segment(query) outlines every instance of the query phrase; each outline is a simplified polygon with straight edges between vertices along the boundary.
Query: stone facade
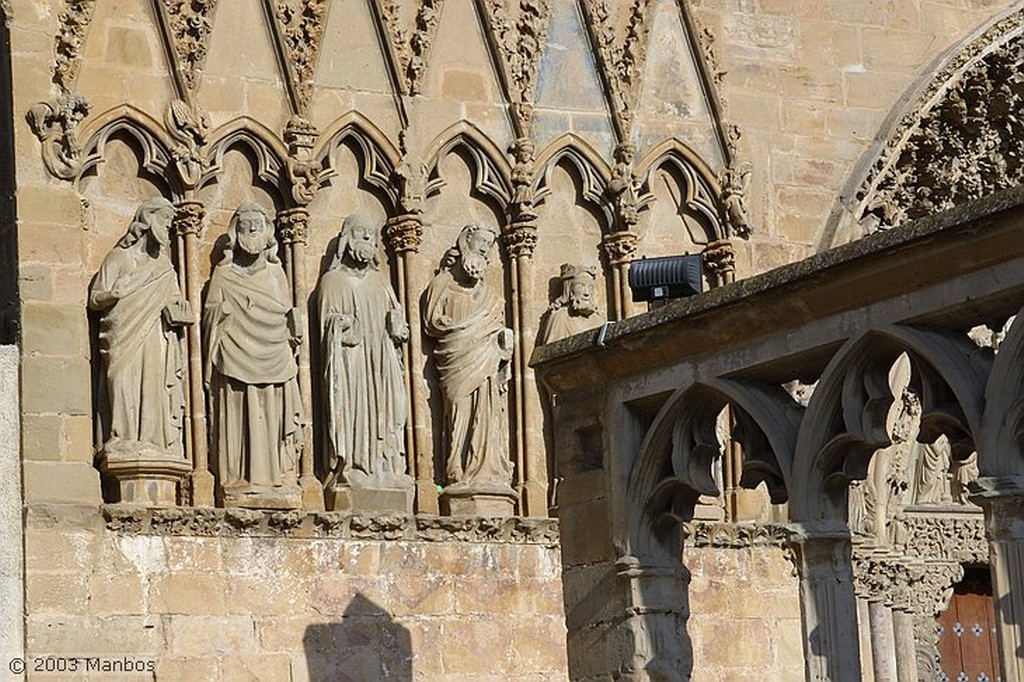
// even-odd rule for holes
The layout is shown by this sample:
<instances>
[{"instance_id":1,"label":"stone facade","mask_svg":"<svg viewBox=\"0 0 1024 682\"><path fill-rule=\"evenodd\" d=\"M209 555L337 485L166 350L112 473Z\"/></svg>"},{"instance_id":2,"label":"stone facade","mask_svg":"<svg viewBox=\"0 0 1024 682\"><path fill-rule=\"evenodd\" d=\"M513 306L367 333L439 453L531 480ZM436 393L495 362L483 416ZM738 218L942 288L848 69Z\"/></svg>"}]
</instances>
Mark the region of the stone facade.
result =
<instances>
[{"instance_id":1,"label":"stone facade","mask_svg":"<svg viewBox=\"0 0 1024 682\"><path fill-rule=\"evenodd\" d=\"M878 652L892 654L900 682L918 676L882 644L914 645L916 671L927 675L929 619L946 605L917 593L949 590L963 564L983 563L981 518L1004 553L1014 548L1012 458L1014 425L993 415L1012 401L1021 334L1005 320L1021 306L1011 211L1020 174L1017 82L1024 11L1015 0L202 0L0 0L0 344L0 397L0 463L21 463L21 480L2 535L27 553L0 566L3 607L25 612L0 648L51 665L59 656L149 661L159 679L454 679L846 679L862 660L866 679L888 675ZM686 303L647 311L630 298L631 260L699 252L706 294ZM794 479L834 437L857 443L829 461L829 481ZM343 222L354 215L375 231L358 260L338 241ZM919 401L912 429L878 413L891 399ZM367 275L378 275L379 311L345 299ZM129 438L111 438L116 389L136 422ZM909 330L893 291L945 332ZM322 310L320 286L344 257L346 282ZM808 639L808 611L848 612ZM109 340L122 330L132 361L112 369ZM942 432L950 451L900 451ZM998 342L975 343L955 325L990 327ZM388 359L385 382L373 354L348 352L370 339ZM898 349L909 349L901 389L889 377ZM991 394L1002 396L983 418L979 398L994 365ZM1003 565L994 582L1005 597L1021 578ZM253 214L265 215L258 248L246 244ZM936 539L951 534L971 540L966 554ZM835 426L863 397L860 423ZM842 499L818 495L841 478ZM982 300L973 312L957 307L956 297ZM901 225L952 208L939 222ZM20 416L20 433L6 434L7 415ZM477 319L482 296L492 303L486 322ZM150 270L167 281L150 295ZM486 249L461 234L488 234Z\"/></svg>"}]
</instances>

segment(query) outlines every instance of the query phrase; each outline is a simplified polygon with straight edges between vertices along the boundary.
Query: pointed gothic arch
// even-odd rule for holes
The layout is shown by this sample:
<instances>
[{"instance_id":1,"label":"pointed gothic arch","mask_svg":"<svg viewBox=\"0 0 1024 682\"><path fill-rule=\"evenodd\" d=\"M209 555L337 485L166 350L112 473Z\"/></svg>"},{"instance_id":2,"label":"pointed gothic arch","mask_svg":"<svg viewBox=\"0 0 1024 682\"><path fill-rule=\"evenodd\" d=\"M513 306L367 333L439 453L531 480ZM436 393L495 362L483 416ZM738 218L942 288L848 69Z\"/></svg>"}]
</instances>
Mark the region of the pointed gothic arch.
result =
<instances>
[{"instance_id":1,"label":"pointed gothic arch","mask_svg":"<svg viewBox=\"0 0 1024 682\"><path fill-rule=\"evenodd\" d=\"M175 166L172 149L173 144L164 133L162 125L143 111L126 104L106 111L90 119L88 126L83 130L85 142L82 148L82 163L75 178L76 183L96 170L105 161L106 145L111 139L120 138L127 140L138 156L140 169L146 172L155 184L163 185L167 195L174 200L181 199L184 190L182 180Z\"/></svg>"},{"instance_id":2,"label":"pointed gothic arch","mask_svg":"<svg viewBox=\"0 0 1024 682\"><path fill-rule=\"evenodd\" d=\"M241 149L245 151L252 165L254 179L273 197L276 207L280 209L288 204L288 198L282 182L282 175L286 166L287 151L279 139L268 127L245 115L211 132L204 172L199 184L200 189L217 182L223 171L223 157L230 149Z\"/></svg>"},{"instance_id":3,"label":"pointed gothic arch","mask_svg":"<svg viewBox=\"0 0 1024 682\"><path fill-rule=\"evenodd\" d=\"M427 148L424 156L428 179L425 192L428 197L437 193L444 184L444 179L437 174L440 161L452 151L462 150L470 157L473 170L473 179L474 189L491 202L500 213L504 213L512 196L510 175L511 171L508 160L499 147L474 124L462 120L439 133Z\"/></svg>"}]
</instances>

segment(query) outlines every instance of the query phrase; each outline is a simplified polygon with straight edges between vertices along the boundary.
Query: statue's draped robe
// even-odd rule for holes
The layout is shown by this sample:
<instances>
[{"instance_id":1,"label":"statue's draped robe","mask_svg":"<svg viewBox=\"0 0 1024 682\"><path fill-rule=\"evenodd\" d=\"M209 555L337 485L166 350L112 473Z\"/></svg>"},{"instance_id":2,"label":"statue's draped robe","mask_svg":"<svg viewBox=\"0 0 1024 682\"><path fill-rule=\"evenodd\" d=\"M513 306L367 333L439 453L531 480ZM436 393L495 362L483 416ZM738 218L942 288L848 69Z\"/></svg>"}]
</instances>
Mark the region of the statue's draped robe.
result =
<instances>
[{"instance_id":1,"label":"statue's draped robe","mask_svg":"<svg viewBox=\"0 0 1024 682\"><path fill-rule=\"evenodd\" d=\"M449 271L443 270L432 281L427 290L425 328L428 334L438 339L434 354L444 401L445 424L448 437L447 476L450 484L461 483L470 486L507 486L511 483L512 465L508 453L508 435L505 386L509 378L510 364L498 344L504 329L502 303L482 281L469 290L456 282Z\"/></svg>"},{"instance_id":2,"label":"statue's draped robe","mask_svg":"<svg viewBox=\"0 0 1024 682\"><path fill-rule=\"evenodd\" d=\"M277 264L266 263L251 272L243 271L228 263L216 267L211 280L203 315L203 326L207 346L206 375L210 380L212 439L219 482L223 489L294 485L302 417L296 365L287 319L292 307L288 284L283 269Z\"/></svg>"},{"instance_id":3,"label":"statue's draped robe","mask_svg":"<svg viewBox=\"0 0 1024 682\"><path fill-rule=\"evenodd\" d=\"M352 472L360 472L385 484L406 473L404 430L407 418L407 398L401 359L387 327L388 315L397 322L402 319L400 306L385 276L377 270L367 270L361 278L340 266L323 274L319 292L319 309L324 369L323 374L327 423L324 435L328 469L336 483L351 482ZM348 315L355 320L353 327L343 331L339 315Z\"/></svg>"},{"instance_id":4,"label":"statue's draped robe","mask_svg":"<svg viewBox=\"0 0 1024 682\"><path fill-rule=\"evenodd\" d=\"M103 310L99 330L100 352L106 372L106 396L109 409L109 436L106 446L107 450L120 446L140 448L153 447L176 456L183 456L182 439L184 400L182 353L179 336L165 321L162 314L165 307L182 298L174 270L168 256L146 257L137 264L132 253L137 250L135 246L127 248L116 247L107 255L91 288L90 308ZM116 287L122 296L108 304Z\"/></svg>"},{"instance_id":5,"label":"statue's draped robe","mask_svg":"<svg viewBox=\"0 0 1024 682\"><path fill-rule=\"evenodd\" d=\"M604 321L603 316L597 313L585 317L571 314L568 305L564 305L550 311L541 335L541 344L549 343L593 329L601 325Z\"/></svg>"}]
</instances>

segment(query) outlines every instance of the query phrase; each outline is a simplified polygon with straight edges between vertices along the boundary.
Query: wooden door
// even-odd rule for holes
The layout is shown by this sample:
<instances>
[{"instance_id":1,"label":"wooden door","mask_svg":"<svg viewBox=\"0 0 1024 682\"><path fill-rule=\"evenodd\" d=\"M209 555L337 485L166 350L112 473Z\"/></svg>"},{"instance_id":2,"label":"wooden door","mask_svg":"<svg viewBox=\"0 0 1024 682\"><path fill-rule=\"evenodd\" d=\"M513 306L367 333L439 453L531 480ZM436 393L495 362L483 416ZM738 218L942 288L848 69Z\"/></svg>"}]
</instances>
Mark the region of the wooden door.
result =
<instances>
[{"instance_id":1,"label":"wooden door","mask_svg":"<svg viewBox=\"0 0 1024 682\"><path fill-rule=\"evenodd\" d=\"M969 575L956 587L948 608L937 619L939 663L940 671L938 678L939 682L999 682L998 645L996 639L994 617L994 603L986 569L983 575Z\"/></svg>"}]
</instances>

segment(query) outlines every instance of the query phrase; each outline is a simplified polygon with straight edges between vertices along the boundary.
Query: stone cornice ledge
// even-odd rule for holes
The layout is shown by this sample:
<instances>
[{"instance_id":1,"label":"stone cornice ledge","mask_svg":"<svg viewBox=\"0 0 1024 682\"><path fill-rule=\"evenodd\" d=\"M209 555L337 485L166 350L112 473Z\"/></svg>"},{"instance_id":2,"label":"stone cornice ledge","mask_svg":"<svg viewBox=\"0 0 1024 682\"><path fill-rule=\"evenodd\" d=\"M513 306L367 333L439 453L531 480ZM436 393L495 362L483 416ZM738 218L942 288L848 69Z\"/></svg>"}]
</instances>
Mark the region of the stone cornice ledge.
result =
<instances>
[{"instance_id":1,"label":"stone cornice ledge","mask_svg":"<svg viewBox=\"0 0 1024 682\"><path fill-rule=\"evenodd\" d=\"M881 278L881 285L911 291L927 282L1003 261L1024 253L1020 237L1014 238L1013 231L1024 233L1010 215L1024 204L1024 185L1006 190L918 221L905 224L811 256L803 260L687 298L674 301L664 307L608 325L599 347L597 329L535 348L530 364L546 374L555 367L589 357L590 368L610 369L595 357L640 347L650 351L661 334L677 334L681 323L691 332L697 323L724 313L726 309L770 305L785 306L790 319L774 315L748 316L755 326L759 320L775 328L858 305L868 299L861 289L872 284L871 275L897 268L903 273L903 281ZM924 244L935 247L924 251L947 253L952 248L962 247L960 257L947 259L945 272L937 272L933 264L916 270L909 267L914 248ZM745 325L739 334L749 338L752 329ZM861 290L848 288L850 283L858 285ZM997 249L991 241L1002 239Z\"/></svg>"},{"instance_id":2,"label":"stone cornice ledge","mask_svg":"<svg viewBox=\"0 0 1024 682\"><path fill-rule=\"evenodd\" d=\"M277 512L235 509L181 507L165 509L110 504L99 507L84 508L65 505L31 505L27 510L26 525L37 527L68 525L96 529L100 526L122 535L205 537L259 537L293 539L315 539L523 544L557 547L559 543L559 527L557 519L525 517L492 518L386 514L365 515L315 511L285 511Z\"/></svg>"}]
</instances>

